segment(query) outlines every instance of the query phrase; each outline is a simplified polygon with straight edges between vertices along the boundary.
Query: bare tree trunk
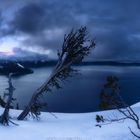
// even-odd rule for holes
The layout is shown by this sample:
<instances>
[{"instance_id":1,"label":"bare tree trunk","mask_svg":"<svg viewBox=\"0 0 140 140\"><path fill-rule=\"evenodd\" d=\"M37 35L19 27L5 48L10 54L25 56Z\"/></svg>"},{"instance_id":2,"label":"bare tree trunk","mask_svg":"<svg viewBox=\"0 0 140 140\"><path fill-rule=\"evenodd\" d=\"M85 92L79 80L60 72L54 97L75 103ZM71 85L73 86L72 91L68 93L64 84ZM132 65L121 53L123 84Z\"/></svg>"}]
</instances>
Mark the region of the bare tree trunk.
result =
<instances>
[{"instance_id":1,"label":"bare tree trunk","mask_svg":"<svg viewBox=\"0 0 140 140\"><path fill-rule=\"evenodd\" d=\"M18 120L22 120L28 115L31 110L32 106L36 100L42 93L44 90L45 87L47 87L45 86L49 84L51 80L54 76L55 75L51 74L50 77L47 82L46 82L39 88L34 92L30 101L28 104L28 106L26 106L24 110L22 112L17 118Z\"/></svg>"},{"instance_id":2,"label":"bare tree trunk","mask_svg":"<svg viewBox=\"0 0 140 140\"><path fill-rule=\"evenodd\" d=\"M4 112L3 113L0 117L0 123L5 124L3 125L8 125L9 123L9 110L12 102L13 96L13 92L15 89L12 84L12 74L9 74L9 80L8 81L9 87L7 88L8 92L8 97Z\"/></svg>"},{"instance_id":3,"label":"bare tree trunk","mask_svg":"<svg viewBox=\"0 0 140 140\"><path fill-rule=\"evenodd\" d=\"M34 93L28 105L27 107L26 105L26 107L22 112L17 118L18 120L22 120L28 115L31 110L31 108L34 103L35 95L34 97L35 93ZM37 94L37 93L36 92L36 94Z\"/></svg>"}]
</instances>

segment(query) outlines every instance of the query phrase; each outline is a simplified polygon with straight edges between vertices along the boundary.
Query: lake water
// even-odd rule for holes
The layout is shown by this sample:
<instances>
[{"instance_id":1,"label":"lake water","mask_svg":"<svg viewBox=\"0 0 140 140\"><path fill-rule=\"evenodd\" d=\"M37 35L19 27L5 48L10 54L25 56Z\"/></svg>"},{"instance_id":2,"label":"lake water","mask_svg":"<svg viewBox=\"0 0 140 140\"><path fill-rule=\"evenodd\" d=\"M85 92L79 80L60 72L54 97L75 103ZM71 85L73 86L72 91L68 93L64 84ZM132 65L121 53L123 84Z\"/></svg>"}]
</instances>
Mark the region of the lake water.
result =
<instances>
[{"instance_id":1,"label":"lake water","mask_svg":"<svg viewBox=\"0 0 140 140\"><path fill-rule=\"evenodd\" d=\"M81 66L75 68L79 70L81 74L76 76L72 78L69 78L68 81L63 84L63 88L59 90L54 89L52 93L47 93L42 100L47 101L48 105L48 107L44 110L48 111L57 112L88 112L95 111L99 110L99 95L101 88L102 88L106 78L108 75L112 75L116 76L120 79L121 93L120 93L124 99L128 104L132 104L137 102L140 101L140 67L125 67L105 66ZM33 92L46 80L50 73L53 68L51 67L47 67L49 68L40 68L34 69L34 73L32 74L19 77L13 78L13 84L16 89L14 93L14 97L16 98L19 103L20 108L23 109L28 102ZM2 96L5 89L8 86L7 81L8 79L4 76L0 76L0 95Z\"/></svg>"}]
</instances>

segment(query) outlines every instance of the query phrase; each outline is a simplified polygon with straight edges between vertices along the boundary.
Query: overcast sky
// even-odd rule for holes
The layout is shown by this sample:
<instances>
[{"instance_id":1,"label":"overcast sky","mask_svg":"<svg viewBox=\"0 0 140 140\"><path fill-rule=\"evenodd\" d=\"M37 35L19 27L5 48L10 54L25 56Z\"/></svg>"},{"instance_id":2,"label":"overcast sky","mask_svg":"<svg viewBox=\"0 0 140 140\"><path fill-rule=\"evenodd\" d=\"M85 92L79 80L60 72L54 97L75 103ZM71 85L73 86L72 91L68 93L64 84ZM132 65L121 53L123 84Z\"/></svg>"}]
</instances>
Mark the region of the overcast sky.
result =
<instances>
[{"instance_id":1,"label":"overcast sky","mask_svg":"<svg viewBox=\"0 0 140 140\"><path fill-rule=\"evenodd\" d=\"M0 55L5 52L9 52L5 55L15 55L19 57L40 57L45 55L50 59L55 59L57 50L60 48L62 43L64 34L69 32L73 28L77 28L81 26L87 26L88 29L92 38L95 38L97 46L95 50L87 59L94 60L110 59L129 60L140 60L140 0L1 0L0 9Z\"/></svg>"}]
</instances>

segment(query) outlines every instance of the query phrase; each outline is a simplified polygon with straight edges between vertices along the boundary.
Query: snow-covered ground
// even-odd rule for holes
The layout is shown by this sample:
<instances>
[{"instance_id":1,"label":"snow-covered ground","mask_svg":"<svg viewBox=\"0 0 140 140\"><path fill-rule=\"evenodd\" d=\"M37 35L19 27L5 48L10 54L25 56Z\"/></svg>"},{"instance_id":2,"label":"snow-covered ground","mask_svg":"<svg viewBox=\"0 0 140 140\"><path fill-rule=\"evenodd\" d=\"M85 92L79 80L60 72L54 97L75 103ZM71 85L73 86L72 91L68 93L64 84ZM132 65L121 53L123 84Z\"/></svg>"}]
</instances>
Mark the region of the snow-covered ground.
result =
<instances>
[{"instance_id":1,"label":"snow-covered ground","mask_svg":"<svg viewBox=\"0 0 140 140\"><path fill-rule=\"evenodd\" d=\"M130 120L126 120L123 122L117 122L109 124L104 125L100 128L94 125L96 125L97 124L95 120L97 114L102 115L107 118L113 118L120 117L120 114L116 110L98 112L88 113L75 114L57 113L53 113L58 117L56 118L49 113L42 113L40 117L40 120L34 120L30 118L26 120L22 121L18 121L17 122L16 117L21 112L16 110L10 110L10 115L13 119L11 120L20 125L16 126L10 123L10 126L4 126L0 125L0 140L133 140L137 139L130 133L128 127L132 127L132 130L137 130L135 124L135 123ZM133 105L133 107L136 113L140 116L140 103ZM0 112L2 113L3 108L0 108Z\"/></svg>"}]
</instances>

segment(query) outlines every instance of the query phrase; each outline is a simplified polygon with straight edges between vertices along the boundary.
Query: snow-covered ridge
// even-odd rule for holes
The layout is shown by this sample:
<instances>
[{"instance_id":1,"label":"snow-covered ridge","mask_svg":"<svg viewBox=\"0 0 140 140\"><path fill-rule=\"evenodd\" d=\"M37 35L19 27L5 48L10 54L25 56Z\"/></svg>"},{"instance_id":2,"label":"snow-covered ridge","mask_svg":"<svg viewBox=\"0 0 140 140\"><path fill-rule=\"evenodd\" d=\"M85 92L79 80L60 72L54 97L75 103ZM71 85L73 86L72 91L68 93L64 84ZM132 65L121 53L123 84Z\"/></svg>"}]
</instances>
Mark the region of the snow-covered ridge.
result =
<instances>
[{"instance_id":1,"label":"snow-covered ridge","mask_svg":"<svg viewBox=\"0 0 140 140\"><path fill-rule=\"evenodd\" d=\"M101 128L94 126L97 124L95 120L97 113L98 115L102 115L105 117L121 117L119 112L116 110L88 113L82 113L74 114L76 113L71 114L67 113L53 113L58 117L56 118L49 113L43 112L40 117L40 120L34 120L30 118L26 120L22 121L18 121L15 119L21 111L19 110L10 110L10 115L15 123L19 124L19 126L15 126L11 124L7 127L0 125L0 139L3 140L18 140L16 139L23 140L75 140L133 140L137 139L130 133L128 127L130 127L134 130L136 130L136 127L133 121L127 120L124 121L119 123L117 122L102 126ZM133 108L138 115L140 116L140 103L136 103L138 104L133 105ZM0 113L2 113L3 109L1 107L0 109Z\"/></svg>"},{"instance_id":2,"label":"snow-covered ridge","mask_svg":"<svg viewBox=\"0 0 140 140\"><path fill-rule=\"evenodd\" d=\"M23 67L20 63L16 63L18 66L24 69L24 65Z\"/></svg>"}]
</instances>

